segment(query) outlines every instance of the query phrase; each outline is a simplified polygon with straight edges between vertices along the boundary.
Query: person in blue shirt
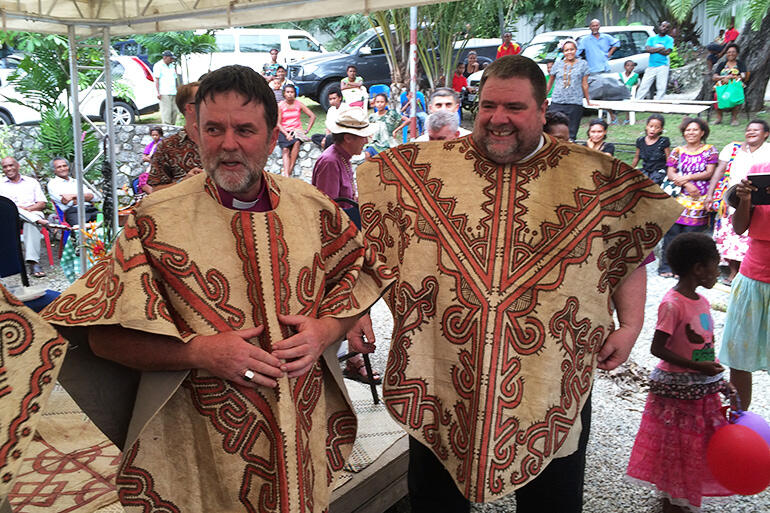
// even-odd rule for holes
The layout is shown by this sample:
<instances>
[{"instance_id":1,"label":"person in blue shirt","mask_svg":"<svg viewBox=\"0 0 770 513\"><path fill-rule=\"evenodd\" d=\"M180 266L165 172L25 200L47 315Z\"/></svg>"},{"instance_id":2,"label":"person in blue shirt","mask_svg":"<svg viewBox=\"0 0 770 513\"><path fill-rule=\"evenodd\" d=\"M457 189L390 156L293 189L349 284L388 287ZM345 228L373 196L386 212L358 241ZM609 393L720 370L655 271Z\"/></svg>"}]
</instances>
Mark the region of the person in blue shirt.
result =
<instances>
[{"instance_id":1,"label":"person in blue shirt","mask_svg":"<svg viewBox=\"0 0 770 513\"><path fill-rule=\"evenodd\" d=\"M654 98L657 100L662 99L665 93L666 89L670 65L669 55L673 49L674 41L672 37L668 35L671 25L668 21L664 21L660 23L657 31L657 35L649 37L646 43L645 52L649 53L649 63L637 92L637 99L644 99L647 95L654 80L656 89Z\"/></svg>"},{"instance_id":2,"label":"person in blue shirt","mask_svg":"<svg viewBox=\"0 0 770 513\"><path fill-rule=\"evenodd\" d=\"M599 32L600 27L600 23L598 19L594 19L589 23L590 34L581 38L579 42L578 51L578 55L582 55L587 62L590 74L609 72L610 70L608 62L612 55L621 45L620 41L611 35Z\"/></svg>"}]
</instances>

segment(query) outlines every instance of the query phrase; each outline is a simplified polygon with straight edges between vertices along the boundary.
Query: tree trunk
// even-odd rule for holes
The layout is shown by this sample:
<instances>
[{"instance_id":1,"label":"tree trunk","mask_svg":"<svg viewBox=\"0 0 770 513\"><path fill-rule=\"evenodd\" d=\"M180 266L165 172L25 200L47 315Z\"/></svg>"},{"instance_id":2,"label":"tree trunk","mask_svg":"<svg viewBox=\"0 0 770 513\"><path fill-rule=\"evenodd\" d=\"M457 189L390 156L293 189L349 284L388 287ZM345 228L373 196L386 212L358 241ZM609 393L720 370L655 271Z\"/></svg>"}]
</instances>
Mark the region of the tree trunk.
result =
<instances>
[{"instance_id":1,"label":"tree trunk","mask_svg":"<svg viewBox=\"0 0 770 513\"><path fill-rule=\"evenodd\" d=\"M768 57L770 53L770 14L765 16L758 31L751 30L751 22L747 24L736 42L741 49L740 58L751 73L750 79L746 88L746 101L749 111L754 112L763 110L765 93L770 75L770 61Z\"/></svg>"}]
</instances>

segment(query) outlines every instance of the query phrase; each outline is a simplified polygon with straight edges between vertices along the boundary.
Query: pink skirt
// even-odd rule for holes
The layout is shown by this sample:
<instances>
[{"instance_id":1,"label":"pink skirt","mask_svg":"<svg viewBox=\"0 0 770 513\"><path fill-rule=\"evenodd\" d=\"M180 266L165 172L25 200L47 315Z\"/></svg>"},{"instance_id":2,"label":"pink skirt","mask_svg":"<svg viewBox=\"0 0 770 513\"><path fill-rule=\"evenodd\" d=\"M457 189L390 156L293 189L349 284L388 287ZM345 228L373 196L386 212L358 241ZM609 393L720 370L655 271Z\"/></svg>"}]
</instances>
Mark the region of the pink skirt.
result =
<instances>
[{"instance_id":1,"label":"pink skirt","mask_svg":"<svg viewBox=\"0 0 770 513\"><path fill-rule=\"evenodd\" d=\"M699 508L703 498L734 495L717 482L708 468L706 457L707 444L713 433L727 422L720 410L721 404L720 394L714 393L697 400L686 400L663 397L649 393L641 423L632 451L626 474L632 479L649 483L674 504L690 509Z\"/></svg>"},{"instance_id":2,"label":"pink skirt","mask_svg":"<svg viewBox=\"0 0 770 513\"><path fill-rule=\"evenodd\" d=\"M721 258L720 265L727 265L726 260L742 261L748 248L748 235L745 234L741 235L736 234L732 226L733 213L728 216L718 220L714 232L714 238Z\"/></svg>"}]
</instances>

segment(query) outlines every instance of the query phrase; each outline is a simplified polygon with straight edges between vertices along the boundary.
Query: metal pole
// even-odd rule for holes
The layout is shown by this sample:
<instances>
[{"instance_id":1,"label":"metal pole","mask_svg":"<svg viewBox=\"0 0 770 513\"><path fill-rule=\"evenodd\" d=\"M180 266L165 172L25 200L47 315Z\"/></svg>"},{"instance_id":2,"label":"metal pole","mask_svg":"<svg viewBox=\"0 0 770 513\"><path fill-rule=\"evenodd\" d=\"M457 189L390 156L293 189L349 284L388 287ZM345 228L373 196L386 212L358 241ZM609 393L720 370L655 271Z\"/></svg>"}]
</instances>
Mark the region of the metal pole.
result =
<instances>
[{"instance_id":1,"label":"metal pole","mask_svg":"<svg viewBox=\"0 0 770 513\"><path fill-rule=\"evenodd\" d=\"M74 145L74 168L77 174L77 196L78 224L82 230L85 226L83 175L83 154L81 121L79 107L79 94L76 39L74 25L69 25L68 33L71 110ZM81 271L86 272L88 264L84 237L82 233L78 238L80 245L80 253Z\"/></svg>"},{"instance_id":2,"label":"metal pole","mask_svg":"<svg viewBox=\"0 0 770 513\"><path fill-rule=\"evenodd\" d=\"M110 32L109 27L105 27L103 31L103 39L102 43L104 55L104 72L106 92L106 101L104 119L107 131L107 136L109 141L107 154L105 156L111 164L112 180L111 190L113 204L112 219L104 219L104 223L112 223L113 228L112 233L114 236L118 231L118 209L117 186L117 174L115 148L116 141L115 132L113 109L112 79L110 53L111 49Z\"/></svg>"},{"instance_id":3,"label":"metal pole","mask_svg":"<svg viewBox=\"0 0 770 513\"><path fill-rule=\"evenodd\" d=\"M416 115L417 101L416 92L417 52L416 48L417 44L417 7L413 5L410 9L410 39L409 60L410 82L411 99L410 104L411 119L410 120L410 138L412 139L416 137L417 120Z\"/></svg>"}]
</instances>

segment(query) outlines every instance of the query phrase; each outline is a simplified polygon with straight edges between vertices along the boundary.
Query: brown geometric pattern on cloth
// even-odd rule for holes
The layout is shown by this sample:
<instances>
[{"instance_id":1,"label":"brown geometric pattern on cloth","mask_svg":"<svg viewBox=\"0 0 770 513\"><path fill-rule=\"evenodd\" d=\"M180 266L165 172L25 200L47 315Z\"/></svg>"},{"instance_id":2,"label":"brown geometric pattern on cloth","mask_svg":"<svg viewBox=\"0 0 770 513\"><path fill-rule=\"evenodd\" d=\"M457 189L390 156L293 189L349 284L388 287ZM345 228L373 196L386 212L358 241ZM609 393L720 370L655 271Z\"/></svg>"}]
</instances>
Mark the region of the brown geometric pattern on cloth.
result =
<instances>
[{"instance_id":1,"label":"brown geometric pattern on cloth","mask_svg":"<svg viewBox=\"0 0 770 513\"><path fill-rule=\"evenodd\" d=\"M374 302L390 280L386 270L365 247L353 224L336 205L310 185L264 173L273 210L261 213L230 210L220 205L215 186L202 174L146 198L116 243L113 258L88 272L45 311L50 321L70 325L116 324L185 341L196 336L263 325L264 332L252 342L266 349L293 333L278 321L277 313L345 317L360 314ZM129 440L117 481L120 499L128 511L242 511L314 512L327 509L332 479L350 453L356 427L356 420L336 379L324 359L320 359L309 373L297 379L280 378L277 389L251 389L212 376L202 370L191 371L157 414L146 422L137 441ZM96 311L94 305L100 302L109 305Z\"/></svg>"},{"instance_id":2,"label":"brown geometric pattern on cloth","mask_svg":"<svg viewBox=\"0 0 770 513\"><path fill-rule=\"evenodd\" d=\"M677 215L676 203L640 173L619 161L575 145L560 144L548 136L542 149L521 164L503 166L485 159L469 137L441 144L406 144L382 153L358 169L358 180L364 236L398 274L398 281L386 296L394 318L394 332L384 382L384 399L394 419L438 455L466 498L478 502L491 501L509 493L536 477L553 458L567 455L575 451L580 430L579 412L591 387L598 352L613 327L609 300L619 284L650 252Z\"/></svg>"},{"instance_id":3,"label":"brown geometric pattern on cloth","mask_svg":"<svg viewBox=\"0 0 770 513\"><path fill-rule=\"evenodd\" d=\"M44 407L53 388L67 347L67 342L49 325L34 312L26 307L0 285L0 502L10 491L19 473L23 458L31 442Z\"/></svg>"},{"instance_id":4,"label":"brown geometric pattern on cloth","mask_svg":"<svg viewBox=\"0 0 770 513\"><path fill-rule=\"evenodd\" d=\"M9 494L9 500L15 511L28 513L73 512L89 512L108 504L118 502L114 481L120 459L120 452L87 418L74 402L61 387L56 386L51 395L42 418L38 426L38 432L25 454L23 465L18 478Z\"/></svg>"},{"instance_id":5,"label":"brown geometric pattern on cloth","mask_svg":"<svg viewBox=\"0 0 770 513\"><path fill-rule=\"evenodd\" d=\"M181 131L162 140L153 155L147 183L151 186L173 184L185 178L188 172L195 168L203 169L197 144L191 139L183 128Z\"/></svg>"}]
</instances>

